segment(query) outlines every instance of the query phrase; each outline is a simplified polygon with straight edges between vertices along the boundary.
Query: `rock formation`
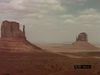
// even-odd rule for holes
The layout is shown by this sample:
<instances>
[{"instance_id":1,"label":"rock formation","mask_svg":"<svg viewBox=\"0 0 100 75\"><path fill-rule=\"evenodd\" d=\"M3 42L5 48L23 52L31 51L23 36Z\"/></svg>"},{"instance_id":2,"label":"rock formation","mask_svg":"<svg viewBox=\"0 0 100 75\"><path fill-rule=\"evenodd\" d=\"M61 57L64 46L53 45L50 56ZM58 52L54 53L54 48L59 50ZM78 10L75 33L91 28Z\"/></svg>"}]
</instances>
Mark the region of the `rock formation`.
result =
<instances>
[{"instance_id":1,"label":"rock formation","mask_svg":"<svg viewBox=\"0 0 100 75\"><path fill-rule=\"evenodd\" d=\"M78 38L76 38L76 41L88 41L87 35L84 31L82 34L81 32L78 36Z\"/></svg>"},{"instance_id":2,"label":"rock formation","mask_svg":"<svg viewBox=\"0 0 100 75\"><path fill-rule=\"evenodd\" d=\"M25 35L24 31L25 32L24 28L26 27L24 26L23 25L23 30L22 32L19 28L19 23L15 22L4 21L1 26L1 38L15 38L22 39L26 39Z\"/></svg>"},{"instance_id":3,"label":"rock formation","mask_svg":"<svg viewBox=\"0 0 100 75\"><path fill-rule=\"evenodd\" d=\"M74 46L71 48L75 49L80 50L94 50L99 49L88 42L88 36L85 32L81 32L83 33L80 33L76 39L76 43L75 41L72 45Z\"/></svg>"},{"instance_id":4,"label":"rock formation","mask_svg":"<svg viewBox=\"0 0 100 75\"><path fill-rule=\"evenodd\" d=\"M37 47L37 46L32 44L28 41L27 40L25 34L25 26L23 26L23 31L20 30L20 24L16 22L11 22L13 21L9 22L11 21L3 21L3 22L1 26L1 31L0 46L0 51L1 51L5 52L3 51L8 52L6 51L11 52L33 52L31 51L36 52L40 52L43 50L41 48Z\"/></svg>"}]
</instances>

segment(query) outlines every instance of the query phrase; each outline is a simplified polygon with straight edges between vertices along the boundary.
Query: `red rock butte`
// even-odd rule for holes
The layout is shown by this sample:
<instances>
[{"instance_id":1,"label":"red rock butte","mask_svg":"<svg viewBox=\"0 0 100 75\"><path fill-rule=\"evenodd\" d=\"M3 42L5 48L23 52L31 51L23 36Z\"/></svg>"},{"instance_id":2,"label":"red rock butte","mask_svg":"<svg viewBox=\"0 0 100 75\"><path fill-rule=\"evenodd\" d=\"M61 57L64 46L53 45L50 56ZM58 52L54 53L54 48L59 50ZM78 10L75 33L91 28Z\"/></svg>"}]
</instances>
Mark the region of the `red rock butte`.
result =
<instances>
[{"instance_id":1,"label":"red rock butte","mask_svg":"<svg viewBox=\"0 0 100 75\"><path fill-rule=\"evenodd\" d=\"M95 50L100 49L96 47L88 42L88 36L85 32L81 32L83 33L80 33L76 39L76 43L75 41L72 45L74 46L71 48L75 49L80 50Z\"/></svg>"},{"instance_id":2,"label":"red rock butte","mask_svg":"<svg viewBox=\"0 0 100 75\"><path fill-rule=\"evenodd\" d=\"M1 25L1 31L0 46L0 51L3 52L40 52L43 50L41 48L35 45L30 43L26 38L25 33L25 27L23 24L23 30L24 31L20 30L20 24L16 22L12 21L6 21L8 20L4 21L3 21Z\"/></svg>"}]
</instances>

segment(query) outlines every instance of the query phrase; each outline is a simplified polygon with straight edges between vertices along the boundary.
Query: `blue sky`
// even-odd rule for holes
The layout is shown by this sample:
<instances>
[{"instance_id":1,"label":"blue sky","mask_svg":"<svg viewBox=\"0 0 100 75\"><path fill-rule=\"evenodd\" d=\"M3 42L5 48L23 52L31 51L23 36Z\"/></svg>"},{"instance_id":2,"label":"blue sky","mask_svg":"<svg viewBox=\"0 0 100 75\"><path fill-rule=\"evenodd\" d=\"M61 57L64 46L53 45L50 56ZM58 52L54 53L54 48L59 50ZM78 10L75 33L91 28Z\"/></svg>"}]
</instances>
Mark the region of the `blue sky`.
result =
<instances>
[{"instance_id":1,"label":"blue sky","mask_svg":"<svg viewBox=\"0 0 100 75\"><path fill-rule=\"evenodd\" d=\"M0 0L0 21L7 20L17 21L21 23L26 25L26 33L27 37L32 43L36 42L40 43L38 42L44 43L42 42L51 43L60 43L71 42L75 41L76 36L81 32L85 32L88 34L89 40L90 42L95 43L100 43L100 35L99 37L100 31L100 0Z\"/></svg>"}]
</instances>

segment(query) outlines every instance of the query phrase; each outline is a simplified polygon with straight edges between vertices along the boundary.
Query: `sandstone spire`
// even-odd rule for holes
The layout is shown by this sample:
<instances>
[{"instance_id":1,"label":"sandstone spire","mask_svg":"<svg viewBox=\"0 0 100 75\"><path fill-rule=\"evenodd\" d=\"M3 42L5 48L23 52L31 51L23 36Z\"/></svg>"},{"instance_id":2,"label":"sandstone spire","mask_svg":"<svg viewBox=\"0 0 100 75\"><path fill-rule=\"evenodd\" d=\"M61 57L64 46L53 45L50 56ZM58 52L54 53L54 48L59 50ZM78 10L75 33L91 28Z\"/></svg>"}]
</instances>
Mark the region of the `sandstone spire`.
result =
<instances>
[{"instance_id":1,"label":"sandstone spire","mask_svg":"<svg viewBox=\"0 0 100 75\"><path fill-rule=\"evenodd\" d=\"M25 37L25 25L23 25L23 33Z\"/></svg>"}]
</instances>

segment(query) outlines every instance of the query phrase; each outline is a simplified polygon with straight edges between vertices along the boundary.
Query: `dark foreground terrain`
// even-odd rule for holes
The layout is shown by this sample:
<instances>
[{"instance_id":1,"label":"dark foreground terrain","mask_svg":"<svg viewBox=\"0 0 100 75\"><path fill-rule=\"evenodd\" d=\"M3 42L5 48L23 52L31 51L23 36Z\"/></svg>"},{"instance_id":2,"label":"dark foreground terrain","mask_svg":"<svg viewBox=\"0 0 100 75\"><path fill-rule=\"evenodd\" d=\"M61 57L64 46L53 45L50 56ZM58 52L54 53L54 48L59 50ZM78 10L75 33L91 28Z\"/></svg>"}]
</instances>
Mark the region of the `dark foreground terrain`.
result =
<instances>
[{"instance_id":1,"label":"dark foreground terrain","mask_svg":"<svg viewBox=\"0 0 100 75\"><path fill-rule=\"evenodd\" d=\"M0 75L100 75L100 59L94 58L72 58L65 56L52 53L40 52L42 53L0 53ZM90 65L92 66L91 69L75 69L74 66L76 65Z\"/></svg>"}]
</instances>

